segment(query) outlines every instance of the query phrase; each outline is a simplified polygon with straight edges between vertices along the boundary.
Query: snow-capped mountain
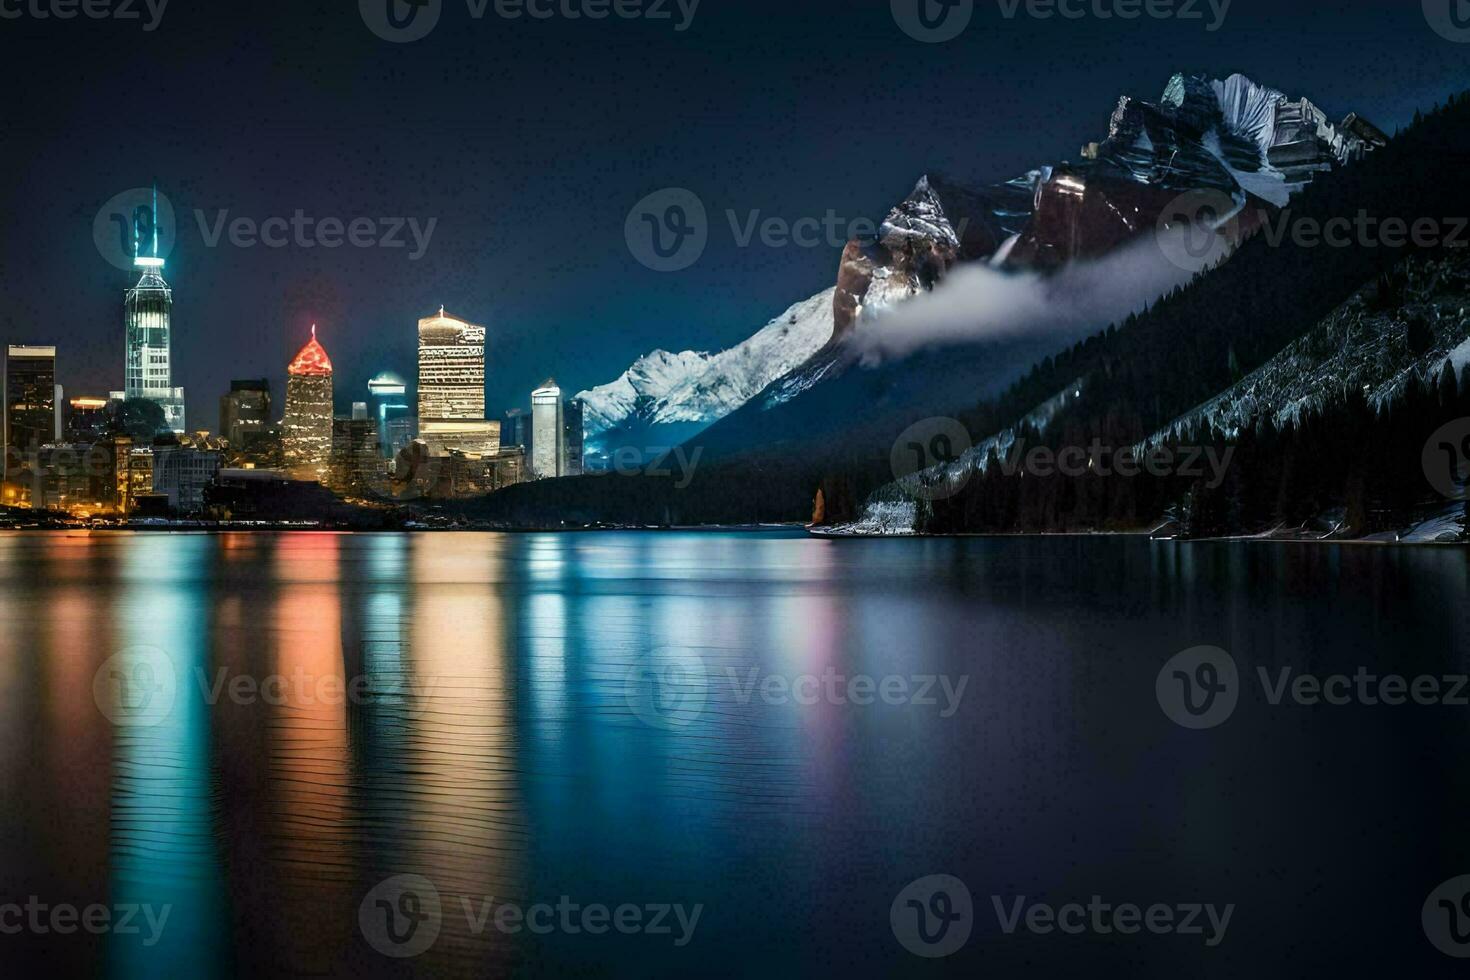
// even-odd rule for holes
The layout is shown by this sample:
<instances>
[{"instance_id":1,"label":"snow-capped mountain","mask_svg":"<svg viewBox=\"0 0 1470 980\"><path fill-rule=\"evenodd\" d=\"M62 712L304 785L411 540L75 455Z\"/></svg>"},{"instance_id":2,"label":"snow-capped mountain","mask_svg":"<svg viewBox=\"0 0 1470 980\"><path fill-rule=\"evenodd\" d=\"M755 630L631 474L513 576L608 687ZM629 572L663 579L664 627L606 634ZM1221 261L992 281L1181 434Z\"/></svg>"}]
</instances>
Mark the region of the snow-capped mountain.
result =
<instances>
[{"instance_id":1,"label":"snow-capped mountain","mask_svg":"<svg viewBox=\"0 0 1470 980\"><path fill-rule=\"evenodd\" d=\"M1308 99L1296 100L1237 74L1220 81L1176 73L1157 102L1120 98L1101 142L1085 144L1080 160L1041 167L1015 179L974 189L926 175L888 215L875 237L853 239L843 250L834 287L793 307L745 343L718 354L656 351L640 359L618 380L583 393L590 456L656 426L679 426L677 438L689 438L718 421L747 416L741 432L725 431L720 443L747 446L768 428L757 416L786 406L850 373L861 359L850 340L860 321L938 287L955 265L983 261L1004 269L1050 271L1078 259L1100 258L1152 231L1184 192L1205 191L1228 197L1232 214L1219 215L1221 232L1235 241L1252 234L1257 217L1283 205L1316 174L1363 156L1387 142L1382 133L1354 114L1335 124ZM857 403L881 408L882 397L863 397Z\"/></svg>"},{"instance_id":2,"label":"snow-capped mountain","mask_svg":"<svg viewBox=\"0 0 1470 980\"><path fill-rule=\"evenodd\" d=\"M1027 228L1001 249L1007 265L1048 268L1073 259L1098 256L1156 226L1162 214L1189 191L1230 202L1231 212L1217 215L1221 223L1238 214L1247 221L1230 229L1238 238L1256 230L1249 222L1267 206L1281 208L1317 174L1358 158L1386 144L1388 137L1353 113L1336 125L1308 99L1292 100L1282 93L1235 73L1223 81L1176 73L1157 103L1121 97L1110 119L1106 139L1083 146L1082 161L1042 168L1036 181L1033 217Z\"/></svg>"},{"instance_id":3,"label":"snow-capped mountain","mask_svg":"<svg viewBox=\"0 0 1470 980\"><path fill-rule=\"evenodd\" d=\"M743 343L718 353L654 351L640 358L615 381L582 392L575 397L583 403L586 450L589 455L606 455L622 438L644 438L657 426L703 426L738 408L765 387L808 359L830 339L833 331L833 288L790 307Z\"/></svg>"}]
</instances>

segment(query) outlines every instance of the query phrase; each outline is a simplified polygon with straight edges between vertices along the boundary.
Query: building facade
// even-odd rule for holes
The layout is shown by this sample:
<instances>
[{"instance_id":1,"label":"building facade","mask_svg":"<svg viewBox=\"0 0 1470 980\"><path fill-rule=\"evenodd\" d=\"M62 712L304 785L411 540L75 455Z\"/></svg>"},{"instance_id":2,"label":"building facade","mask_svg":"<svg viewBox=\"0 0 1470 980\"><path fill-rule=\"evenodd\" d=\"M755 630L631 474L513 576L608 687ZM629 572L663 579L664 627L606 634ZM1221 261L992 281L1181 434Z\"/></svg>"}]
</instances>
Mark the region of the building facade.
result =
<instances>
[{"instance_id":1,"label":"building facade","mask_svg":"<svg viewBox=\"0 0 1470 980\"><path fill-rule=\"evenodd\" d=\"M59 441L61 434L60 416L56 382L56 348L52 346L29 346L7 345L3 379L4 478L8 481L16 477L17 470L25 467L26 454L34 454L41 445Z\"/></svg>"},{"instance_id":2,"label":"building facade","mask_svg":"<svg viewBox=\"0 0 1470 980\"><path fill-rule=\"evenodd\" d=\"M183 514L198 514L204 509L204 491L213 481L223 465L223 453L217 448L178 445L180 446L155 446L152 450L152 476L151 493L167 497L168 509Z\"/></svg>"},{"instance_id":3,"label":"building facade","mask_svg":"<svg viewBox=\"0 0 1470 980\"><path fill-rule=\"evenodd\" d=\"M429 419L485 420L485 328L446 314L441 306L440 314L419 320L418 415L421 423Z\"/></svg>"},{"instance_id":4,"label":"building facade","mask_svg":"<svg viewBox=\"0 0 1470 980\"><path fill-rule=\"evenodd\" d=\"M583 405L579 400L571 399L563 402L563 431L559 475L564 476L578 476L583 474Z\"/></svg>"},{"instance_id":5,"label":"building facade","mask_svg":"<svg viewBox=\"0 0 1470 980\"><path fill-rule=\"evenodd\" d=\"M297 478L327 482L332 446L333 402L333 368L327 353L317 340L314 324L311 339L297 354L288 367L285 413L281 428L284 456L287 467Z\"/></svg>"},{"instance_id":6,"label":"building facade","mask_svg":"<svg viewBox=\"0 0 1470 980\"><path fill-rule=\"evenodd\" d=\"M386 492L386 463L379 451L377 423L367 413L365 404L360 418L355 411L353 418L337 418L332 421L332 444L331 469L329 486L338 493L362 496Z\"/></svg>"},{"instance_id":7,"label":"building facade","mask_svg":"<svg viewBox=\"0 0 1470 980\"><path fill-rule=\"evenodd\" d=\"M168 427L179 433L186 431L183 387L174 387L171 366L171 289L162 276L164 261L158 254L156 202L151 227L151 243L143 240L138 225L134 228L135 255L134 264L141 274L138 282L125 293L125 383L121 398L144 398L162 405Z\"/></svg>"},{"instance_id":8,"label":"building facade","mask_svg":"<svg viewBox=\"0 0 1470 980\"><path fill-rule=\"evenodd\" d=\"M518 447L522 449L529 449L531 438L531 418L524 409L516 408L506 412L502 421L501 442L504 448Z\"/></svg>"},{"instance_id":9,"label":"building facade","mask_svg":"<svg viewBox=\"0 0 1470 980\"><path fill-rule=\"evenodd\" d=\"M270 386L267 379L232 380L230 392L220 399L219 435L228 441L229 446L236 451L248 451L268 433L272 422Z\"/></svg>"},{"instance_id":10,"label":"building facade","mask_svg":"<svg viewBox=\"0 0 1470 980\"><path fill-rule=\"evenodd\" d=\"M531 466L534 479L547 479L559 476L563 454L563 443L565 428L561 390L553 379L549 379L532 392L532 410Z\"/></svg>"},{"instance_id":11,"label":"building facade","mask_svg":"<svg viewBox=\"0 0 1470 980\"><path fill-rule=\"evenodd\" d=\"M414 436L414 417L412 409L407 403L406 384L401 378L389 372L383 372L368 382L374 416L377 422L379 449L384 458L391 459L411 442Z\"/></svg>"},{"instance_id":12,"label":"building facade","mask_svg":"<svg viewBox=\"0 0 1470 980\"><path fill-rule=\"evenodd\" d=\"M105 439L108 429L108 400L89 396L69 399L64 428L64 439L69 442L88 443L95 443Z\"/></svg>"}]
</instances>

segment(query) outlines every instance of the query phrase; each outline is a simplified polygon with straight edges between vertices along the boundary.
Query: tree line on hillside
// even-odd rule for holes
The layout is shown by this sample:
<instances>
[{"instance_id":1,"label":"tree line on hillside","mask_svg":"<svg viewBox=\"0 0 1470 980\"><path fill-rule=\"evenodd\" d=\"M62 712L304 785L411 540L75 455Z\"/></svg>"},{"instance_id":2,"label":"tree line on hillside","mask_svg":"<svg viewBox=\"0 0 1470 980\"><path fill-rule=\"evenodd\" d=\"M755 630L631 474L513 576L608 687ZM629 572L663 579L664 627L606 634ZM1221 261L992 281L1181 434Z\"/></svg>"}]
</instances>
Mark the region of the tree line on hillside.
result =
<instances>
[{"instance_id":1,"label":"tree line on hillside","mask_svg":"<svg viewBox=\"0 0 1470 980\"><path fill-rule=\"evenodd\" d=\"M1279 428L1269 414L1248 424L1231 437L1211 426L1187 429L1160 444L1176 463L1187 458L1223 461L1223 467L1196 466L1198 473L1140 471L1132 475L1119 474L1113 462L1108 475L1051 472L1039 475L991 453L987 466L954 495L919 503L916 530L927 533L1087 532L1135 530L1173 520L1184 537L1261 534L1276 529L1306 529L1323 514L1337 514L1336 519L1315 529L1360 536L1406 528L1444 509L1450 501L1438 494L1424 471L1425 450L1431 436L1447 422L1470 417L1470 364L1458 376L1446 361L1436 379L1411 379L1400 394L1385 406L1373 407L1360 389L1330 394L1322 406ZM1147 437L1137 405L1116 401L1091 429L1073 419L1050 440L1031 429L1020 434L1027 447L1045 446L1056 459L1066 447L1133 446ZM1461 502L1462 531L1468 505Z\"/></svg>"}]
</instances>

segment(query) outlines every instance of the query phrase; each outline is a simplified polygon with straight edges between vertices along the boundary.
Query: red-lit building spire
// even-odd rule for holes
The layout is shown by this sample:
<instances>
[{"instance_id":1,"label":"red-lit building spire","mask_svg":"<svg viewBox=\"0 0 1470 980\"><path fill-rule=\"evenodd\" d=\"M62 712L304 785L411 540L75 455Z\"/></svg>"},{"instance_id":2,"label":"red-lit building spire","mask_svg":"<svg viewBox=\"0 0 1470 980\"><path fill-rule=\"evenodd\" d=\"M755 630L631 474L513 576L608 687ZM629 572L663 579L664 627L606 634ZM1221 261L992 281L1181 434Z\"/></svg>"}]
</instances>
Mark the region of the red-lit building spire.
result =
<instances>
[{"instance_id":1,"label":"red-lit building spire","mask_svg":"<svg viewBox=\"0 0 1470 980\"><path fill-rule=\"evenodd\" d=\"M312 337L297 354L288 367L288 375L296 377L331 377L333 373L333 366L325 350L316 338L316 325L312 324Z\"/></svg>"}]
</instances>

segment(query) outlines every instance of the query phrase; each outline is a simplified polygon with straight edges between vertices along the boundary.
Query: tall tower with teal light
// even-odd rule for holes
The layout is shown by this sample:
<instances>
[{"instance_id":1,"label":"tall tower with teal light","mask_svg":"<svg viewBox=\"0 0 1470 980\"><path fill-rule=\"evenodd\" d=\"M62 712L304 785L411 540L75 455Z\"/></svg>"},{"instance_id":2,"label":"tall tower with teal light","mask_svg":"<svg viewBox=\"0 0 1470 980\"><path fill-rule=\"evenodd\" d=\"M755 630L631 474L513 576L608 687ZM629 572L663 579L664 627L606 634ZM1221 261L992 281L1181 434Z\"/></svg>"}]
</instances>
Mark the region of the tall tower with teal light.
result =
<instances>
[{"instance_id":1,"label":"tall tower with teal light","mask_svg":"<svg viewBox=\"0 0 1470 980\"><path fill-rule=\"evenodd\" d=\"M125 349L126 353L124 399L144 398L162 405L168 427L177 432L185 432L185 389L172 386L171 355L171 326L172 290L162 276L164 261L159 254L159 232L157 220L157 192L155 186L152 208L140 207L133 214L134 267L140 271L140 279L125 295Z\"/></svg>"}]
</instances>

